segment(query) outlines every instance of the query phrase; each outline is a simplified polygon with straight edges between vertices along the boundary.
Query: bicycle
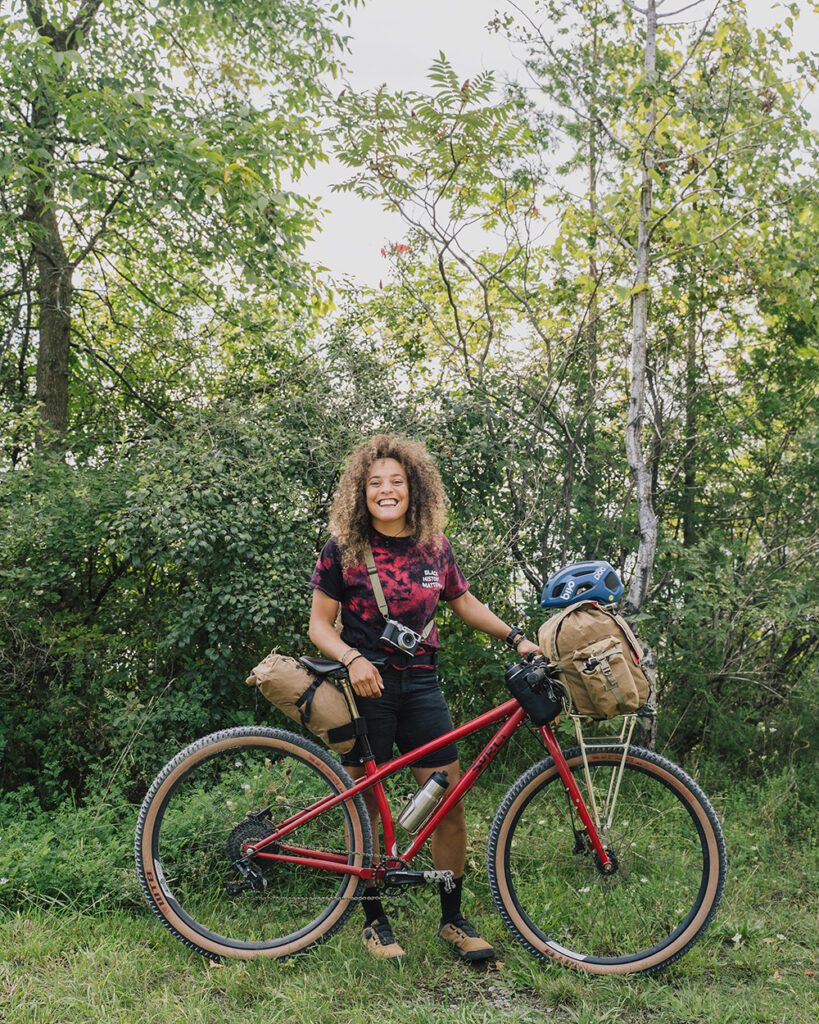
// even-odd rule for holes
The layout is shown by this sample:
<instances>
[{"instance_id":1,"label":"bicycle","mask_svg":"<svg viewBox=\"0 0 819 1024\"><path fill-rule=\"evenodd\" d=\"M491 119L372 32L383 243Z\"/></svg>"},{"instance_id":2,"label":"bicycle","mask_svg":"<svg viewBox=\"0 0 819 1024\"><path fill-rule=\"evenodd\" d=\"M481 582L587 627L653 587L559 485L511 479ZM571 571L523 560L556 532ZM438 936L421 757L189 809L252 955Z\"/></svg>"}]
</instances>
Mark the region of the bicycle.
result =
<instances>
[{"instance_id":1,"label":"bicycle","mask_svg":"<svg viewBox=\"0 0 819 1024\"><path fill-rule=\"evenodd\" d=\"M398 890L411 885L451 881L451 872L412 869L411 863L444 815L469 791L527 719L526 711L514 697L444 735L379 767L366 759L364 776L355 783L332 754L296 733L267 727L239 727L216 732L187 746L161 771L147 793L139 814L135 843L137 872L149 905L173 935L208 958L286 957L309 949L331 937L344 923L368 884ZM506 793L494 817L487 846L487 869L492 897L508 930L532 955L594 974L651 973L676 961L700 938L719 906L726 873L725 847L719 820L705 795L691 778L665 758L631 744L636 715L628 715L618 735L606 740L584 738L585 721L572 715L578 746L562 751L550 723L537 727L549 755L525 771ZM402 854L398 852L394 820L382 782L427 754L491 725L500 726L461 777L445 794ZM303 661L318 676L335 680L345 693L366 753L369 745L343 665L306 657ZM372 830L362 793L373 788L380 813L385 855L374 863Z\"/></svg>"}]
</instances>

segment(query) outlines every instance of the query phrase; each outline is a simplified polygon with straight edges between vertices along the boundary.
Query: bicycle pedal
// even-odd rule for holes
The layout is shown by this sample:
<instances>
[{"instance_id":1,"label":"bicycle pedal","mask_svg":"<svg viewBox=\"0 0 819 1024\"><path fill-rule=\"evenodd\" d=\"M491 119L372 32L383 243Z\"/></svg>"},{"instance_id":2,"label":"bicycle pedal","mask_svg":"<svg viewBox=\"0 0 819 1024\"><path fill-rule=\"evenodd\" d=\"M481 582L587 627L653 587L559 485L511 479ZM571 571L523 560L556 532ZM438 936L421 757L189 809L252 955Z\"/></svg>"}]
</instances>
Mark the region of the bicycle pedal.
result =
<instances>
[{"instance_id":1,"label":"bicycle pedal","mask_svg":"<svg viewBox=\"0 0 819 1024\"><path fill-rule=\"evenodd\" d=\"M388 888L399 888L422 884L442 883L447 891L451 891L454 887L454 877L452 872L448 870L421 870L399 869L389 869L384 872L383 881L384 886Z\"/></svg>"},{"instance_id":2,"label":"bicycle pedal","mask_svg":"<svg viewBox=\"0 0 819 1024\"><path fill-rule=\"evenodd\" d=\"M455 886L454 875L452 871L448 870L431 870L423 872L425 876L425 881L429 884L437 882L443 884L444 891L448 893L454 891Z\"/></svg>"}]
</instances>

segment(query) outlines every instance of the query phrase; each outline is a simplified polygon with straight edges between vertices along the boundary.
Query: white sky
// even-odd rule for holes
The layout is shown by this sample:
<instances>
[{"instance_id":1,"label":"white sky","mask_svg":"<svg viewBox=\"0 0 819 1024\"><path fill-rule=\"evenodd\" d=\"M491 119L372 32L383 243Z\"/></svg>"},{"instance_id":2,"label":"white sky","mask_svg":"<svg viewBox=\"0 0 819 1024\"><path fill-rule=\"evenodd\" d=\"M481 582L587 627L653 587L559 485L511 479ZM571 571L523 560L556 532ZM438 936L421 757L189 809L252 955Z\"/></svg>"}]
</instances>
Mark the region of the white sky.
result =
<instances>
[{"instance_id":1,"label":"white sky","mask_svg":"<svg viewBox=\"0 0 819 1024\"><path fill-rule=\"evenodd\" d=\"M347 58L350 85L359 91L373 89L384 83L392 90L425 90L427 70L439 51L443 51L461 78L470 78L486 68L496 71L499 79L516 73L519 67L508 41L500 34L489 33L485 26L497 10L504 10L503 0L367 0L364 6L352 11L351 52ZM364 285L375 286L387 273L387 263L378 251L387 241L400 241L406 232L399 215L382 210L377 200L362 200L352 195L331 193L331 185L345 179L346 168L333 161L302 177L296 188L319 198L326 211L321 234L307 247L308 260L328 267L334 276L348 275ZM819 46L819 14L812 4L803 1L797 36L798 47L808 50ZM767 27L783 19L786 13L781 5L759 0L746 0L751 26ZM701 13L695 8L680 17L699 18ZM531 0L519 0L524 10L535 8ZM713 4L707 0L699 8L706 13ZM813 94L812 110L817 114L817 96Z\"/></svg>"}]
</instances>

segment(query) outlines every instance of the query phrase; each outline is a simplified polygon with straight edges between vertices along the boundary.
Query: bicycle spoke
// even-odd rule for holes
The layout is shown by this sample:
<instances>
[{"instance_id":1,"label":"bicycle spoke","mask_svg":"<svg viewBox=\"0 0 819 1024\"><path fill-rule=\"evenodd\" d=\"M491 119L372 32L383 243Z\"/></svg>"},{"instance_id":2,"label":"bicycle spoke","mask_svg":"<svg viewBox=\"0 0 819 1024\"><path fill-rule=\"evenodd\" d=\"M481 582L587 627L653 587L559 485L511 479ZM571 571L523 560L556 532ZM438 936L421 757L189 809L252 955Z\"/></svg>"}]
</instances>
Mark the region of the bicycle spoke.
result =
<instances>
[{"instance_id":1,"label":"bicycle spoke","mask_svg":"<svg viewBox=\"0 0 819 1024\"><path fill-rule=\"evenodd\" d=\"M558 952L573 951L581 963L633 960L668 938L691 917L701 898L705 866L702 842L688 805L680 797L681 789L664 783L653 770L645 771L631 760L625 765L619 785L616 812L611 826L600 835L616 869L610 874L601 872L587 840L580 849L574 841L578 818L566 802L562 783L554 768L544 774L544 783L532 789L525 775L507 796L508 810L501 809L493 827L493 841L500 841L498 831L507 814L514 823L503 840L505 887L493 892L497 901L512 908L513 932L525 927L526 940L547 950L552 942ZM589 782L597 795L610 792L620 768L620 758L614 748L605 752L589 750L588 781L579 755L570 766L585 795ZM600 806L601 820L606 820L607 808Z\"/></svg>"},{"instance_id":2,"label":"bicycle spoke","mask_svg":"<svg viewBox=\"0 0 819 1024\"><path fill-rule=\"evenodd\" d=\"M231 942L263 943L299 934L313 925L318 913L355 893L356 879L303 865L243 855L247 847L272 834L276 820L284 820L332 792L325 776L307 761L296 757L271 757L264 745L209 758L187 773L165 799L153 851L169 895L196 928ZM320 856L323 852L340 854L350 863L348 807L342 803L292 831L284 842ZM259 817L258 810L268 808L270 814ZM271 844L266 852L276 853L276 844Z\"/></svg>"}]
</instances>

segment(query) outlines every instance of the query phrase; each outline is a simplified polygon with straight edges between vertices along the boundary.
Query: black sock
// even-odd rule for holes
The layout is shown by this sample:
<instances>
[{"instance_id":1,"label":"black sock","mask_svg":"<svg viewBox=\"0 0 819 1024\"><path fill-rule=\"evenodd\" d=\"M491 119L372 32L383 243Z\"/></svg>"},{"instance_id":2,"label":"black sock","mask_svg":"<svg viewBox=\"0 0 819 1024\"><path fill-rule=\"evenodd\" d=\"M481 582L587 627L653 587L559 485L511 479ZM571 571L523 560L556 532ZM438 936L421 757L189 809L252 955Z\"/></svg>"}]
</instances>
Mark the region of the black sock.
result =
<instances>
[{"instance_id":1,"label":"black sock","mask_svg":"<svg viewBox=\"0 0 819 1024\"><path fill-rule=\"evenodd\" d=\"M369 887L364 890L365 900L361 903L364 911L366 924L369 925L378 918L385 917L386 913L379 897L381 891L376 887Z\"/></svg>"},{"instance_id":2,"label":"black sock","mask_svg":"<svg viewBox=\"0 0 819 1024\"><path fill-rule=\"evenodd\" d=\"M451 892L446 892L445 888L443 883L439 883L439 890L441 905L441 924L445 924L453 921L461 914L461 902L463 882L463 876L454 880L454 887Z\"/></svg>"}]
</instances>

